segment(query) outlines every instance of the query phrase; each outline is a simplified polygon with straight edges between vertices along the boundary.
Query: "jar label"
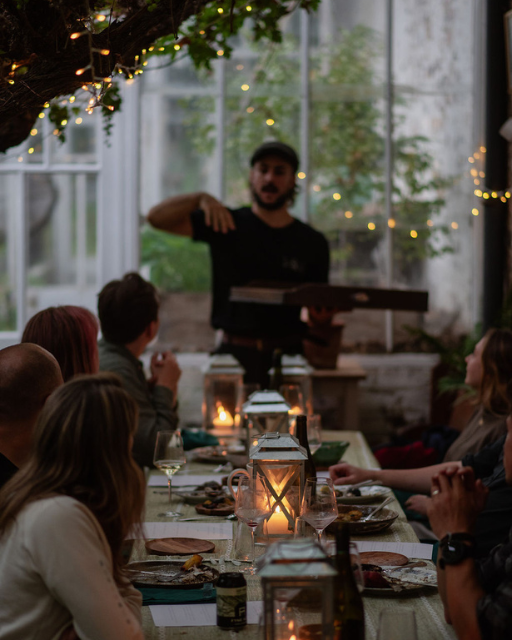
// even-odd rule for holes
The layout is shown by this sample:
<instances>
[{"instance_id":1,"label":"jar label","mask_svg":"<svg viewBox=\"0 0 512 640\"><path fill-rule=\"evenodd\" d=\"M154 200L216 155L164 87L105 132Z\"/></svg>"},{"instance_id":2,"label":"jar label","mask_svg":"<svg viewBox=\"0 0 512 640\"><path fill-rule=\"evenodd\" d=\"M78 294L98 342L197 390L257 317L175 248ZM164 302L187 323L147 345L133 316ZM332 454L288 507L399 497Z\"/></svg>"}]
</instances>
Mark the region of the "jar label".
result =
<instances>
[{"instance_id":1,"label":"jar label","mask_svg":"<svg viewBox=\"0 0 512 640\"><path fill-rule=\"evenodd\" d=\"M239 628L246 625L246 612L247 590L246 586L241 587L229 588L217 587L217 626L224 628Z\"/></svg>"}]
</instances>

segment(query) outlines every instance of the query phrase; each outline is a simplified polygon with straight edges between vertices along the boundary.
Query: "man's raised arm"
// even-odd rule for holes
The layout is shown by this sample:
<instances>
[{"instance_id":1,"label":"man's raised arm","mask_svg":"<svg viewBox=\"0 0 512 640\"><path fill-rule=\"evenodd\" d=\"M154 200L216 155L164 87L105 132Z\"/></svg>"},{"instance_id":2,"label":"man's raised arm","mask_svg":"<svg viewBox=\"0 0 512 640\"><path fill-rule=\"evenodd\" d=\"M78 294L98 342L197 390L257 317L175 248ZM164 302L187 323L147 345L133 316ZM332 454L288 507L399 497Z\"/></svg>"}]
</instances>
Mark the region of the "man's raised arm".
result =
<instances>
[{"instance_id":1,"label":"man's raised arm","mask_svg":"<svg viewBox=\"0 0 512 640\"><path fill-rule=\"evenodd\" d=\"M204 192L199 192L190 194L175 196L167 199L152 208L149 212L147 218L152 227L178 235L192 237L193 231L191 220L191 213L198 209L203 209L205 216L205 224L212 227L213 231L218 231L225 233L235 228L232 216L228 209L214 197Z\"/></svg>"}]
</instances>

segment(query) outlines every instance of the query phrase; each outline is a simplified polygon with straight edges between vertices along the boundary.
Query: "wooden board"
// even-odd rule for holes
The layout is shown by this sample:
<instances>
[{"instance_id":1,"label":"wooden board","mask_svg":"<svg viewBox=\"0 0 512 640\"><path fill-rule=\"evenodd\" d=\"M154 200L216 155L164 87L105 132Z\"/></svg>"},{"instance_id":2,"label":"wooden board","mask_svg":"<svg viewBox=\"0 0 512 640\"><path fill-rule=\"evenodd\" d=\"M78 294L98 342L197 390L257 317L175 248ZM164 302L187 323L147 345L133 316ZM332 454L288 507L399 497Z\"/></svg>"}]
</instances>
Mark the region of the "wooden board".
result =
<instances>
[{"instance_id":1,"label":"wooden board","mask_svg":"<svg viewBox=\"0 0 512 640\"><path fill-rule=\"evenodd\" d=\"M182 555L208 553L215 551L215 544L207 540L188 538L164 538L149 540L144 544L148 553L158 555Z\"/></svg>"},{"instance_id":2,"label":"wooden board","mask_svg":"<svg viewBox=\"0 0 512 640\"><path fill-rule=\"evenodd\" d=\"M407 557L401 554L390 552L383 552L374 551L370 552L360 552L361 563L366 564L373 564L379 566L405 566L410 561Z\"/></svg>"}]
</instances>

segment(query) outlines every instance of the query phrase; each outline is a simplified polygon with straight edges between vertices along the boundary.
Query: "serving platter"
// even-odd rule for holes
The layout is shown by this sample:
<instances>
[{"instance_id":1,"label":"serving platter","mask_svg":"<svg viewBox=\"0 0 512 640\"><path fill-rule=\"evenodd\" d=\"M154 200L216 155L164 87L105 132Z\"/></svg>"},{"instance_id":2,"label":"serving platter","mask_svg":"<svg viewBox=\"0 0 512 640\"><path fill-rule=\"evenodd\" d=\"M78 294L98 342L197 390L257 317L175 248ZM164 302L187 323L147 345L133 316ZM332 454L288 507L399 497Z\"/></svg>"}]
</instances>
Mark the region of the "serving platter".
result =
<instances>
[{"instance_id":1,"label":"serving platter","mask_svg":"<svg viewBox=\"0 0 512 640\"><path fill-rule=\"evenodd\" d=\"M145 561L130 563L126 566L130 580L135 586L146 587L155 587L169 589L192 589L200 587L205 584L215 582L219 576L219 572L215 569L202 564L197 565L188 571L182 569L183 561L165 561Z\"/></svg>"},{"instance_id":2,"label":"serving platter","mask_svg":"<svg viewBox=\"0 0 512 640\"><path fill-rule=\"evenodd\" d=\"M348 495L342 492L350 491L350 486L343 487L343 490L335 486L337 500L338 504L355 505L373 503L382 500L391 494L389 488L376 485L371 486L361 487L356 491L360 492L360 495ZM337 494L339 490L341 495Z\"/></svg>"},{"instance_id":3,"label":"serving platter","mask_svg":"<svg viewBox=\"0 0 512 640\"><path fill-rule=\"evenodd\" d=\"M215 551L215 544L208 540L189 538L169 537L171 538L159 538L146 541L145 546L148 553L156 555L182 555L193 554L210 553Z\"/></svg>"}]
</instances>

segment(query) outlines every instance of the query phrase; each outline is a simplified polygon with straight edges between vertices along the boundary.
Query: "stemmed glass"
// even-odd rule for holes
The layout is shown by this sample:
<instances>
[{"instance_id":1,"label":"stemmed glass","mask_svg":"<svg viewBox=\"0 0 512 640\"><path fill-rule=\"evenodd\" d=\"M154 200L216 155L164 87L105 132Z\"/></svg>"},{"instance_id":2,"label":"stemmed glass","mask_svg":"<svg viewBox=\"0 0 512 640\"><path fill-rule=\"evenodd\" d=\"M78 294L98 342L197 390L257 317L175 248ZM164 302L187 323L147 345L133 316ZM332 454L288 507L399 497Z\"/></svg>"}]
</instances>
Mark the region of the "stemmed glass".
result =
<instances>
[{"instance_id":1,"label":"stemmed glass","mask_svg":"<svg viewBox=\"0 0 512 640\"><path fill-rule=\"evenodd\" d=\"M301 518L308 523L315 529L317 536L317 540L321 545L321 537L324 530L327 526L337 518L338 514L337 502L332 479L315 477L306 479L303 499L301 507Z\"/></svg>"},{"instance_id":2,"label":"stemmed glass","mask_svg":"<svg viewBox=\"0 0 512 640\"><path fill-rule=\"evenodd\" d=\"M172 477L186 462L181 434L179 430L174 431L159 431L157 434L153 463L160 470L164 471L168 477L169 503L172 501ZM158 514L161 517L176 517L182 515L181 512L171 511Z\"/></svg>"},{"instance_id":3,"label":"stemmed glass","mask_svg":"<svg viewBox=\"0 0 512 640\"><path fill-rule=\"evenodd\" d=\"M350 561L355 581L359 592L363 592L365 587L363 570L362 572L361 560L357 546L355 542L350 542L349 545Z\"/></svg>"},{"instance_id":4,"label":"stemmed glass","mask_svg":"<svg viewBox=\"0 0 512 640\"><path fill-rule=\"evenodd\" d=\"M314 454L320 447L322 442L321 429L321 416L317 414L312 415L307 415L307 429L308 441L311 453Z\"/></svg>"},{"instance_id":5,"label":"stemmed glass","mask_svg":"<svg viewBox=\"0 0 512 640\"><path fill-rule=\"evenodd\" d=\"M250 572L254 573L255 546L254 533L259 524L264 520L271 515L271 506L269 493L263 483L259 478L253 478L245 476L241 476L239 480L236 496L235 509L236 516L243 522L247 524L251 532L251 539Z\"/></svg>"}]
</instances>

